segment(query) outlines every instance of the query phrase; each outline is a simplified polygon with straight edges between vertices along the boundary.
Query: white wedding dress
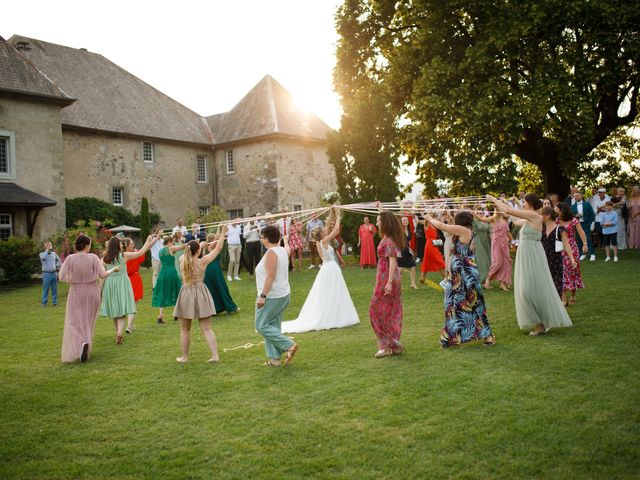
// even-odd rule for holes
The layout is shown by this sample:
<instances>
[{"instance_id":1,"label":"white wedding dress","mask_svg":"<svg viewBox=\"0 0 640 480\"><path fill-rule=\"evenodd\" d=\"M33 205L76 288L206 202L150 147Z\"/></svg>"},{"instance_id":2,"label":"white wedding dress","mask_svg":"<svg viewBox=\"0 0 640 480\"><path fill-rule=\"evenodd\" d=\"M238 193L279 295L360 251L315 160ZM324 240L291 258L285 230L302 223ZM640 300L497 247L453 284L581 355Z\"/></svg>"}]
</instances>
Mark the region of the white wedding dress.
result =
<instances>
[{"instance_id":1,"label":"white wedding dress","mask_svg":"<svg viewBox=\"0 0 640 480\"><path fill-rule=\"evenodd\" d=\"M281 327L283 333L300 333L315 330L321 330L346 327L359 323L359 318L335 255L334 250L329 244L326 250L320 241L323 262L297 320L282 322Z\"/></svg>"}]
</instances>

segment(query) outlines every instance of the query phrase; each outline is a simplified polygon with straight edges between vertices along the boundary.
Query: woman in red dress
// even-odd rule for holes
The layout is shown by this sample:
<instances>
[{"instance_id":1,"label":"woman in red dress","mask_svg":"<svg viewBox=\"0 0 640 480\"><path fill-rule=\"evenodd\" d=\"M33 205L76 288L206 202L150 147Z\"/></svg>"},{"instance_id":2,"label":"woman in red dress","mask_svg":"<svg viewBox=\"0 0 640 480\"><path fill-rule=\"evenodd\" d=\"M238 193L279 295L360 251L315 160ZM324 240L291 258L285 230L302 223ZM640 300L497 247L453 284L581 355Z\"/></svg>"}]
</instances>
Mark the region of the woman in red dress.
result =
<instances>
[{"instance_id":1,"label":"woman in red dress","mask_svg":"<svg viewBox=\"0 0 640 480\"><path fill-rule=\"evenodd\" d=\"M358 246L360 247L360 265L362 270L366 266L376 266L376 256L374 242L374 236L377 232L377 228L371 224L368 217L364 217L364 222L360 227L358 232L359 238Z\"/></svg>"},{"instance_id":2,"label":"woman in red dress","mask_svg":"<svg viewBox=\"0 0 640 480\"><path fill-rule=\"evenodd\" d=\"M397 263L398 258L401 257L401 250L405 245L405 238L400 221L392 212L381 211L378 217L377 222L382 239L377 250L379 259L377 264L376 281L373 295L371 299L369 313L372 327L377 337L379 350L375 353L375 357L379 358L401 353L405 349L399 340L402 328L402 318L403 312L401 294L401 275Z\"/></svg>"},{"instance_id":3,"label":"woman in red dress","mask_svg":"<svg viewBox=\"0 0 640 480\"><path fill-rule=\"evenodd\" d=\"M126 261L127 274L131 283L136 304L139 300L143 298L143 283L139 272L140 266L144 263L146 255L142 255L138 257L130 260ZM135 314L128 314L127 327L124 331L128 334L133 333ZM123 241L125 247L125 251L130 252L135 251L135 243L129 238L125 238Z\"/></svg>"},{"instance_id":4,"label":"woman in red dress","mask_svg":"<svg viewBox=\"0 0 640 480\"><path fill-rule=\"evenodd\" d=\"M425 246L423 260L421 267L421 274L419 280L424 285L427 272L440 272L444 280L446 278L445 271L445 261L437 245L441 245L443 241L439 239L437 230L430 224L424 224L425 234Z\"/></svg>"}]
</instances>

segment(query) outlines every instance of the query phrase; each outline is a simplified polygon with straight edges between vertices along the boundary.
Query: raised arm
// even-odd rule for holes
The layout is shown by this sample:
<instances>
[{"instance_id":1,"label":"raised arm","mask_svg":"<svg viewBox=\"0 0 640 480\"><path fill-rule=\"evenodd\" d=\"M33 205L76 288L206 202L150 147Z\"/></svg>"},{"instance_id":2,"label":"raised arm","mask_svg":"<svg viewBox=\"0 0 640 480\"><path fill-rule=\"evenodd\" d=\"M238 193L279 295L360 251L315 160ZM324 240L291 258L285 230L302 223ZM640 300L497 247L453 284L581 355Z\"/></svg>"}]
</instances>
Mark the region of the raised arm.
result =
<instances>
[{"instance_id":1,"label":"raised arm","mask_svg":"<svg viewBox=\"0 0 640 480\"><path fill-rule=\"evenodd\" d=\"M328 244L328 242L335 238L340 232L340 229L341 211L337 209L336 214L335 224L332 230L326 237L322 239L322 242L325 248Z\"/></svg>"},{"instance_id":2,"label":"raised arm","mask_svg":"<svg viewBox=\"0 0 640 480\"><path fill-rule=\"evenodd\" d=\"M426 214L424 219L432 225L439 230L446 232L458 237L462 243L467 243L470 241L472 233L471 230L465 227L457 225L447 224L433 218L430 214Z\"/></svg>"},{"instance_id":3,"label":"raised arm","mask_svg":"<svg viewBox=\"0 0 640 480\"><path fill-rule=\"evenodd\" d=\"M512 207L506 202L502 200L496 198L488 194L486 199L494 203L496 209L513 217L519 218L530 221L535 222L540 222L541 218L539 214L532 210L517 209Z\"/></svg>"},{"instance_id":4,"label":"raised arm","mask_svg":"<svg viewBox=\"0 0 640 480\"><path fill-rule=\"evenodd\" d=\"M222 230L222 234L213 242L206 245L210 245L215 243L215 247L209 253L205 255L201 258L202 265L206 266L214 260L218 256L222 249L224 245L224 241L227 230L227 226L225 225Z\"/></svg>"},{"instance_id":5,"label":"raised arm","mask_svg":"<svg viewBox=\"0 0 640 480\"><path fill-rule=\"evenodd\" d=\"M129 260L137 258L145 254L151 247L154 244L159 240L160 236L158 235L149 235L146 240L145 244L141 248L140 250L133 252L124 252L123 255L125 260Z\"/></svg>"}]
</instances>

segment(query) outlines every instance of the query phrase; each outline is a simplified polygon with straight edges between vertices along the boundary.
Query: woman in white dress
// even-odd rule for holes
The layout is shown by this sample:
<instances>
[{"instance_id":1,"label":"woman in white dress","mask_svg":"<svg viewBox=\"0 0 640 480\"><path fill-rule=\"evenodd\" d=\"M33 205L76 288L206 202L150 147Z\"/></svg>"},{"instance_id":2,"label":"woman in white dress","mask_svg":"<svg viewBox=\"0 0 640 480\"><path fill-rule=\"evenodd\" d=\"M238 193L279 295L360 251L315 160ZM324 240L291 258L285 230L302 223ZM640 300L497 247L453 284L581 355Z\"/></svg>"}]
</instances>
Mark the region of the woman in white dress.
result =
<instances>
[{"instance_id":1,"label":"woman in white dress","mask_svg":"<svg viewBox=\"0 0 640 480\"><path fill-rule=\"evenodd\" d=\"M331 231L323 231L320 226L311 231L311 238L316 242L317 248L323 259L323 263L297 319L282 323L282 332L295 333L346 327L359 323L359 318L343 276L333 248L329 243L340 233L340 212L339 209L336 213L336 221Z\"/></svg>"}]
</instances>

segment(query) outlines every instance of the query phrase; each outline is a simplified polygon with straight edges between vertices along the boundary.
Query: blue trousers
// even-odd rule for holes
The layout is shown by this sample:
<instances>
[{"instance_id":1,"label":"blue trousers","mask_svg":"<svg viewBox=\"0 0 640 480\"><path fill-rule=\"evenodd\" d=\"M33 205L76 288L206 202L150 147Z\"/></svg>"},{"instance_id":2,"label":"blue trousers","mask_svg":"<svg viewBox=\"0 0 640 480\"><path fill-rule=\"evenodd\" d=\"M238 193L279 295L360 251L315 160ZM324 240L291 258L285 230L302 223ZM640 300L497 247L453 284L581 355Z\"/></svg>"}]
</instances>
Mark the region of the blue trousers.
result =
<instances>
[{"instance_id":1,"label":"blue trousers","mask_svg":"<svg viewBox=\"0 0 640 480\"><path fill-rule=\"evenodd\" d=\"M51 288L52 304L57 305L58 301L57 296L57 292L58 280L57 273L53 272L43 272L42 277L43 283L42 300L42 304L45 305L47 304L49 291Z\"/></svg>"},{"instance_id":2,"label":"blue trousers","mask_svg":"<svg viewBox=\"0 0 640 480\"><path fill-rule=\"evenodd\" d=\"M267 298L263 307L255 310L255 327L257 332L264 337L266 354L269 358L279 360L284 352L288 350L294 343L291 339L282 334L281 325L283 313L289 303L290 299L289 294L285 297L272 299Z\"/></svg>"},{"instance_id":3,"label":"blue trousers","mask_svg":"<svg viewBox=\"0 0 640 480\"><path fill-rule=\"evenodd\" d=\"M590 224L579 222L584 231L587 241L589 255L595 255L594 248L592 242ZM582 255L582 241L579 235L576 234L576 240L580 255Z\"/></svg>"}]
</instances>

